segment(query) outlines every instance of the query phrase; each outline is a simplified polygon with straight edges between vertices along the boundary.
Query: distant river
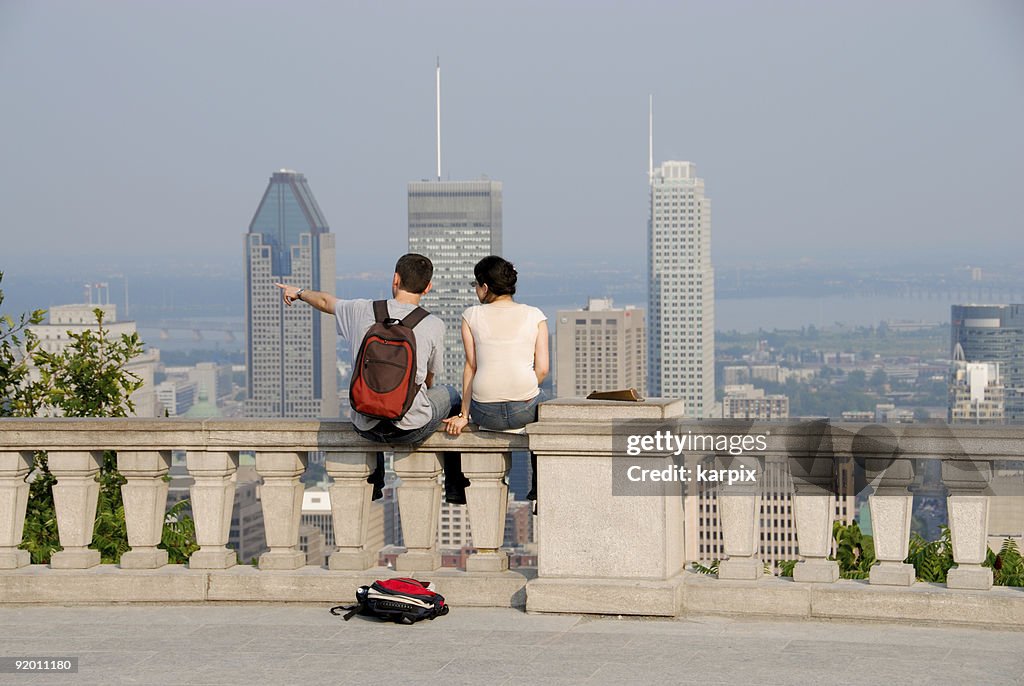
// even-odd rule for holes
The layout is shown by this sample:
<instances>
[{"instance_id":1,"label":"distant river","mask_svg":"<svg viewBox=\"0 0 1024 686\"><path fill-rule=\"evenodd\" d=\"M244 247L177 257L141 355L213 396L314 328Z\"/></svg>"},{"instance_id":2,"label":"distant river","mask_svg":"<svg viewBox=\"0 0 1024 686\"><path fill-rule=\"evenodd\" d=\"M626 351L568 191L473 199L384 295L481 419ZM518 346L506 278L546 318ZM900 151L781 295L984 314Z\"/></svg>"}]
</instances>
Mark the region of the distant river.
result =
<instances>
[{"instance_id":1,"label":"distant river","mask_svg":"<svg viewBox=\"0 0 1024 686\"><path fill-rule=\"evenodd\" d=\"M950 308L954 301L945 298L925 299L901 297L863 296L792 297L779 297L718 300L716 304L716 330L755 331L759 329L795 329L812 324L819 328L833 326L838 323L848 326L866 326L875 325L884 320L904 320L934 323L948 323L950 319Z\"/></svg>"},{"instance_id":2,"label":"distant river","mask_svg":"<svg viewBox=\"0 0 1024 686\"><path fill-rule=\"evenodd\" d=\"M718 299L715 305L715 329L725 331L735 330L743 332L778 329L798 329L812 324L819 328L833 326L839 323L845 326L872 326L884 320L898 320L921 321L936 324L949 322L952 300L943 298L890 297L880 296L842 296L812 297L785 296L760 298ZM545 303L540 305L551 320L555 317L557 310L578 307L578 304L558 305L551 306ZM616 306L627 303L615 302Z\"/></svg>"},{"instance_id":3,"label":"distant river","mask_svg":"<svg viewBox=\"0 0 1024 686\"><path fill-rule=\"evenodd\" d=\"M736 330L742 332L777 329L798 329L804 326L829 327L839 323L846 326L872 326L884 320L921 321L934 324L949 322L952 300L947 298L888 297L880 296L848 296L806 297L789 296L761 298L721 299L716 302L716 329L724 331ZM160 328L144 321L139 328L145 343L168 350L210 349L241 350L244 345L244 329L240 318L222 319L211 317L203 317L187 320L169 320L162 322L167 328ZM542 308L553 323L558 309L573 309L585 303L553 303L554 297L525 300ZM628 299L615 301L616 306L630 303Z\"/></svg>"}]
</instances>

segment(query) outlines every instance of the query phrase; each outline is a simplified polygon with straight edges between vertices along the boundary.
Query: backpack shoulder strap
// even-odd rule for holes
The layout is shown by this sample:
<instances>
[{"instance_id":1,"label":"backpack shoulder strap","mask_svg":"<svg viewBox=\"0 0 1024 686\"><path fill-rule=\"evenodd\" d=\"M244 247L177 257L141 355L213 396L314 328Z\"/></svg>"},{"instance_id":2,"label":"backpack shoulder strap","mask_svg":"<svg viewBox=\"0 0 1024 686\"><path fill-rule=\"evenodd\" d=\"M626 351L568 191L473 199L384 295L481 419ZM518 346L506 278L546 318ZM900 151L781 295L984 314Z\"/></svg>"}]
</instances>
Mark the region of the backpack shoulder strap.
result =
<instances>
[{"instance_id":1,"label":"backpack shoulder strap","mask_svg":"<svg viewBox=\"0 0 1024 686\"><path fill-rule=\"evenodd\" d=\"M377 300L373 302L373 311L376 323L382 323L389 318L389 314L386 300Z\"/></svg>"},{"instance_id":2,"label":"backpack shoulder strap","mask_svg":"<svg viewBox=\"0 0 1024 686\"><path fill-rule=\"evenodd\" d=\"M427 311L421 307L418 306L404 318L402 319L401 324L406 327L412 329L425 318L430 314Z\"/></svg>"}]
</instances>

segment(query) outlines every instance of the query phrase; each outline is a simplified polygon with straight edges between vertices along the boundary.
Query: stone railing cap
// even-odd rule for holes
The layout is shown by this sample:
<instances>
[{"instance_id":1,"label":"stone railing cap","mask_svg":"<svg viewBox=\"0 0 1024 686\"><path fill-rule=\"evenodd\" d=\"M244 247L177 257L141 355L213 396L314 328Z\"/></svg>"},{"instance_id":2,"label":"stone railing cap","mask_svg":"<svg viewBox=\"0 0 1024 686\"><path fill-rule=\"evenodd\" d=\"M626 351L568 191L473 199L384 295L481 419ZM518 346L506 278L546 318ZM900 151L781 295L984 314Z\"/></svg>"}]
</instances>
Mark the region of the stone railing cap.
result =
<instances>
[{"instance_id":1,"label":"stone railing cap","mask_svg":"<svg viewBox=\"0 0 1024 686\"><path fill-rule=\"evenodd\" d=\"M639 402L600 400L590 400L580 397L558 398L544 402L539 407L539 421L562 421L587 422L638 419L665 419L681 417L684 412L684 404L681 399L649 398Z\"/></svg>"}]
</instances>

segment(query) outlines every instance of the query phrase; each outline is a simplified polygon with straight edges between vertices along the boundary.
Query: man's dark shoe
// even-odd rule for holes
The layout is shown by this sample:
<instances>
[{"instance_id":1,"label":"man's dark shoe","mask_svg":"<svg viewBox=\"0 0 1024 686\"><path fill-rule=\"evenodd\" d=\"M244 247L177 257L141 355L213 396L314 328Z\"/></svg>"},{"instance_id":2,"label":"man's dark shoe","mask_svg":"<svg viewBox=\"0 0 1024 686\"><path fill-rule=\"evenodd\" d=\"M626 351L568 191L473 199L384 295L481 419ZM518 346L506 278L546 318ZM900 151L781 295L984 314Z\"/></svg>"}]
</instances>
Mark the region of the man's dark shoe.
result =
<instances>
[{"instance_id":1,"label":"man's dark shoe","mask_svg":"<svg viewBox=\"0 0 1024 686\"><path fill-rule=\"evenodd\" d=\"M446 490L445 497L445 502L452 504L463 505L467 504L466 494L464 488Z\"/></svg>"},{"instance_id":2,"label":"man's dark shoe","mask_svg":"<svg viewBox=\"0 0 1024 686\"><path fill-rule=\"evenodd\" d=\"M455 482L454 478L450 485L446 479L445 483L445 502L452 504L467 504L465 489L469 486L471 482L463 476L460 482Z\"/></svg>"}]
</instances>

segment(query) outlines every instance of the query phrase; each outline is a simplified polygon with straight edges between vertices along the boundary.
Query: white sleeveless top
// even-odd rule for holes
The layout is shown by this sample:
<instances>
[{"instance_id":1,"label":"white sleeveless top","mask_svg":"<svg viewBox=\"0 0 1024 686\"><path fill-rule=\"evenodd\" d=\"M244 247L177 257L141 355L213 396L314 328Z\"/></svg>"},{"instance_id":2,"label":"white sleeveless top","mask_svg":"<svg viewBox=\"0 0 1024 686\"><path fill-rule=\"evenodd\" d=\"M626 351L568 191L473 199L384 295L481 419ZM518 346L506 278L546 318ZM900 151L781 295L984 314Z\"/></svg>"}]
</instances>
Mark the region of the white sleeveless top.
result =
<instances>
[{"instance_id":1,"label":"white sleeveless top","mask_svg":"<svg viewBox=\"0 0 1024 686\"><path fill-rule=\"evenodd\" d=\"M470 307L462 314L473 335L476 354L477 368L473 381L472 398L478 402L528 401L540 393L533 365L539 323L547 319L539 308L508 301L499 302Z\"/></svg>"}]
</instances>

